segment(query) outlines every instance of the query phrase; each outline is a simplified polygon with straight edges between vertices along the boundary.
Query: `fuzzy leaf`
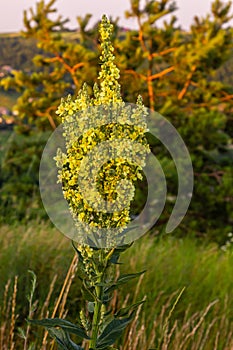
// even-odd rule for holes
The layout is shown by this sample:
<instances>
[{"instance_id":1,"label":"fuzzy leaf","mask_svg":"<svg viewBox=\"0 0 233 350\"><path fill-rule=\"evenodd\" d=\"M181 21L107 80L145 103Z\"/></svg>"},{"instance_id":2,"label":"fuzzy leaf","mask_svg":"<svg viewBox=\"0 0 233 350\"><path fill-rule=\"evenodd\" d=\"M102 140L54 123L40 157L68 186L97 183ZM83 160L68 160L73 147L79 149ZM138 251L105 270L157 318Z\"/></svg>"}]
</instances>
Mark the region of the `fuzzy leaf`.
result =
<instances>
[{"instance_id":1,"label":"fuzzy leaf","mask_svg":"<svg viewBox=\"0 0 233 350\"><path fill-rule=\"evenodd\" d=\"M128 282L128 281L133 279L139 276L144 273L145 273L146 270L140 272L132 274L127 274L121 275L118 279L118 280L105 290L105 293L107 293L111 292L116 289L117 289L118 286Z\"/></svg>"},{"instance_id":2,"label":"fuzzy leaf","mask_svg":"<svg viewBox=\"0 0 233 350\"><path fill-rule=\"evenodd\" d=\"M81 291L85 300L87 300L89 302L94 302L96 299L95 295L93 294L86 284L84 280L83 279L83 283Z\"/></svg>"},{"instance_id":3,"label":"fuzzy leaf","mask_svg":"<svg viewBox=\"0 0 233 350\"><path fill-rule=\"evenodd\" d=\"M117 282L118 286L120 284L123 284L129 281L130 280L135 278L138 277L146 272L146 270L136 273L130 274L126 274L122 275L118 278Z\"/></svg>"},{"instance_id":4,"label":"fuzzy leaf","mask_svg":"<svg viewBox=\"0 0 233 350\"><path fill-rule=\"evenodd\" d=\"M118 262L119 257L121 253L122 253L126 250L131 247L133 243L131 243L129 244L120 246L115 249L113 254L112 255L109 261L110 263L117 264L122 264Z\"/></svg>"},{"instance_id":5,"label":"fuzzy leaf","mask_svg":"<svg viewBox=\"0 0 233 350\"><path fill-rule=\"evenodd\" d=\"M129 314L129 312L131 312L137 309L139 305L143 304L145 301L146 300L141 300L143 301L138 302L127 307L121 309L115 313L115 317L121 317L125 316Z\"/></svg>"},{"instance_id":6,"label":"fuzzy leaf","mask_svg":"<svg viewBox=\"0 0 233 350\"><path fill-rule=\"evenodd\" d=\"M56 341L59 347L59 349L64 350L84 350L83 348L73 342L70 338L68 333L60 329L53 328L49 328L48 331L51 337L53 337Z\"/></svg>"},{"instance_id":7,"label":"fuzzy leaf","mask_svg":"<svg viewBox=\"0 0 233 350\"><path fill-rule=\"evenodd\" d=\"M135 312L132 312L130 316L128 318L120 319L115 319L110 322L105 328L99 337L97 341L97 344L96 349L104 349L108 346L112 345L118 338L126 327L132 320L134 318Z\"/></svg>"},{"instance_id":8,"label":"fuzzy leaf","mask_svg":"<svg viewBox=\"0 0 233 350\"><path fill-rule=\"evenodd\" d=\"M72 245L74 249L78 255L79 259L79 263L80 261L83 262L83 258L80 252L77 248L74 243L74 241L72 241Z\"/></svg>"},{"instance_id":9,"label":"fuzzy leaf","mask_svg":"<svg viewBox=\"0 0 233 350\"><path fill-rule=\"evenodd\" d=\"M35 324L43 326L48 329L54 327L59 327L63 330L73 334L77 335L82 338L89 339L90 339L83 328L70 322L69 321L57 318L53 318L53 319L32 320L29 320L29 322Z\"/></svg>"},{"instance_id":10,"label":"fuzzy leaf","mask_svg":"<svg viewBox=\"0 0 233 350\"><path fill-rule=\"evenodd\" d=\"M92 313L94 312L94 308L95 306L94 302L88 302L88 310L91 314Z\"/></svg>"}]
</instances>

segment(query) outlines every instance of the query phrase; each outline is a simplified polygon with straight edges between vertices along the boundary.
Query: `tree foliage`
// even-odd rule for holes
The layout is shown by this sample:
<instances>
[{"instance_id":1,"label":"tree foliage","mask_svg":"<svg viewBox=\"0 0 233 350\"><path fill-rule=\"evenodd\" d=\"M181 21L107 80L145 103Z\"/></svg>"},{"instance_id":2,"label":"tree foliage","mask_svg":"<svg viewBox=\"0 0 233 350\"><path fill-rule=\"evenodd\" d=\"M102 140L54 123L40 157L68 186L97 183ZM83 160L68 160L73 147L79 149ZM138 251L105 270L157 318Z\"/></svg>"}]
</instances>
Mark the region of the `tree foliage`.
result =
<instances>
[{"instance_id":1,"label":"tree foliage","mask_svg":"<svg viewBox=\"0 0 233 350\"><path fill-rule=\"evenodd\" d=\"M17 103L16 107L22 124L26 124L35 125L39 128L48 128L48 124L54 129L57 124L55 117L55 112L58 102L62 96L72 93L77 92L84 80L90 83L94 78L96 71L96 54L93 48L93 42L88 40L83 40L81 44L77 34L72 41L63 33L67 20L58 15L56 19L49 18L57 11L54 7L55 0L50 0L47 4L43 1L38 2L35 10L31 8L28 12L24 11L24 21L25 29L22 35L26 38L32 38L36 40L38 49L42 50L42 53L37 55L32 59L35 67L34 71L27 72L20 70L16 70L13 77L9 77L3 80L2 85L7 89L13 87L22 93Z\"/></svg>"}]
</instances>

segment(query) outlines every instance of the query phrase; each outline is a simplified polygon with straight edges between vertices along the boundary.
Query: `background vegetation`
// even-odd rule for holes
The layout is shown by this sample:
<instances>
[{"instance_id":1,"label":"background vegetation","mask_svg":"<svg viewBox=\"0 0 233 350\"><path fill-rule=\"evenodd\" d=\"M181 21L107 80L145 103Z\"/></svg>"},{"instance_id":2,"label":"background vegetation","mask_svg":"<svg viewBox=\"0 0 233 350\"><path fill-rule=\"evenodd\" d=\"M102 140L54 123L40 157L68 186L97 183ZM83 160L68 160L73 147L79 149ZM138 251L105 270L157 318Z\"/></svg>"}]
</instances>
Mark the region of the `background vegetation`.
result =
<instances>
[{"instance_id":1,"label":"background vegetation","mask_svg":"<svg viewBox=\"0 0 233 350\"><path fill-rule=\"evenodd\" d=\"M121 258L121 272L148 270L138 283L132 281L129 288L122 288L119 294L115 294L112 306L114 311L117 306L145 298L146 302L120 342L120 349L180 349L230 350L232 346L233 315L232 313L233 301L231 297L232 288L233 256L231 249L224 250L219 248L214 244L204 245L188 237L180 239L169 237L161 239L148 235L142 239L138 240ZM70 242L54 229L45 224L32 222L28 225L23 225L14 228L4 225L1 229L0 243L2 248L0 259L1 286L0 290L1 326L0 342L3 350L8 349L13 343L13 349L23 349L23 342L18 327L22 327L26 332L26 324L25 319L28 315L29 304L26 295L30 294L32 277L28 270L37 271L37 282L32 304L34 305L31 317L38 318L51 316L56 308L58 297L62 296L56 315L64 316L73 321L76 319L83 301L80 289L81 282L73 276L71 286L66 285L62 293L62 287L72 258L73 252ZM35 342L35 349L53 349L49 340L45 348L41 346L44 334L41 329L33 327L28 336L28 344ZM15 276L17 276L17 286L14 293ZM77 270L73 264L73 273ZM183 293L179 296L185 286Z\"/></svg>"},{"instance_id":2,"label":"background vegetation","mask_svg":"<svg viewBox=\"0 0 233 350\"><path fill-rule=\"evenodd\" d=\"M212 3L211 12L203 18L195 17L193 23L188 31L183 31L176 21L175 15L176 5L170 1L148 1L143 9L138 0L132 0L126 16L137 18L138 30L124 30L115 23L114 41L116 60L121 72L122 93L125 101L135 102L138 94L142 94L145 104L168 118L178 130L186 143L192 158L195 177L194 193L190 209L181 226L175 231L179 235L186 234L205 237L223 244L231 230L233 219L233 184L232 169L233 159L232 136L233 131L232 120L233 88L226 76L224 69L230 70L230 59L232 55L232 39L233 31L230 25L231 13L230 4L217 0ZM47 2L39 1L36 8L24 14L25 29L22 37L16 36L7 38L3 36L3 55L5 46L17 47L24 41L23 52L27 55L28 67L22 66L19 70L20 59L6 56L6 63L12 63L15 69L1 80L1 88L17 90L19 96L14 107L15 112L16 132L27 136L20 138L20 148L16 137L11 136L5 148L3 160L1 164L1 201L7 221L35 217L35 207L39 217L42 212L38 190L38 166L42 149L49 134L59 123L55 113L61 97L70 93L75 95L85 80L92 86L97 76L99 47L96 26L87 30L91 15L84 18L77 17L79 28L77 33L66 31L67 21L60 16L52 20L50 15L54 12L55 1ZM151 146L163 166L168 182L169 200L158 225L160 233L172 210L176 194L176 170L173 162L162 145L152 139ZM163 24L159 26L156 22L164 18ZM27 215L23 214L22 208L27 208ZM15 212L12 217L12 206ZM141 197L145 191L143 187Z\"/></svg>"},{"instance_id":3,"label":"background vegetation","mask_svg":"<svg viewBox=\"0 0 233 350\"><path fill-rule=\"evenodd\" d=\"M168 118L181 134L189 150L193 162L195 187L190 209L178 229L168 238L164 233L164 228L173 207L177 189L176 169L172 160L162 145L154 139L150 140L151 147L163 166L168 186L168 200L160 220L147 236L136 243L126 254L124 259L131 264L133 270L149 269L139 287L132 284L129 295L123 290L115 299L115 303L132 298L135 287L142 298L146 295L147 303L121 343L121 349L147 349L156 347L160 349L232 349L233 322L231 291L233 287L231 237L233 218L233 117L233 67L232 48L233 36L231 3L218 0L213 1L209 14L202 18L196 16L188 31L184 31L175 19L176 5L170 0L147 1L144 8L139 0L130 0L127 16L136 18L139 27L134 30L126 30L119 27L115 20L114 45L117 64L121 71L122 94L125 101L134 103L138 94L142 95L146 105ZM9 108L14 125L0 124L0 242L1 246L0 259L1 340L0 345L2 349L27 349L27 343L18 336L20 326L26 328L24 320L29 311L25 295L30 290L31 278L28 269L34 270L39 278L33 301L39 300L35 305L33 316L52 314L72 257L72 251L68 242L50 226L40 199L38 184L38 172L40 159L45 143L52 131L59 123L55 113L61 98L69 94L75 95L85 80L91 87L97 77L99 48L96 26L89 26L90 14L83 18L77 17L78 30L71 32L68 28L68 22L60 16L50 19L57 2L53 1L38 1L36 8L24 15L25 31L20 34L0 35L0 105ZM63 294L65 306L63 313L69 317L75 317L74 305L81 300L78 281L70 287L69 296ZM43 335L29 333L30 343L38 339L34 349L40 349ZM138 204L144 199L146 183L139 188ZM177 298L183 287L186 287L178 302ZM3 69L4 64L11 67L8 71ZM133 339L133 344L129 344L129 339ZM227 247L225 252L220 247Z\"/></svg>"}]
</instances>

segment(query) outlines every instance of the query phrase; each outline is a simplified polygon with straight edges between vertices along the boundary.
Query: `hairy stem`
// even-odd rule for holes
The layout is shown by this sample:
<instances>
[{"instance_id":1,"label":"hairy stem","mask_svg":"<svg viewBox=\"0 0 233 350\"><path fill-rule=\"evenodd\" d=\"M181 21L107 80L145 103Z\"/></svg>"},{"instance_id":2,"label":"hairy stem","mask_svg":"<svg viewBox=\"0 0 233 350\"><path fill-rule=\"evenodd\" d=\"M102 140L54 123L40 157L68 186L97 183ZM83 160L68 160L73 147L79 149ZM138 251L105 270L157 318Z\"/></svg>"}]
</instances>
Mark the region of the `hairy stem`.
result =
<instances>
[{"instance_id":1,"label":"hairy stem","mask_svg":"<svg viewBox=\"0 0 233 350\"><path fill-rule=\"evenodd\" d=\"M102 301L101 300L103 287L97 286L94 288L96 289L96 293L97 299L95 302L94 312L93 316L92 327L92 338L90 342L90 348L93 349L91 348L95 349L98 336L99 326L100 326L101 310Z\"/></svg>"},{"instance_id":2,"label":"hairy stem","mask_svg":"<svg viewBox=\"0 0 233 350\"><path fill-rule=\"evenodd\" d=\"M95 289L95 295L96 297L92 322L91 339L89 346L90 349L95 349L99 332L100 325L101 321L101 307L103 303L103 298L104 286L106 274L106 270L109 268L108 263L111 257L114 252L115 248L112 248L111 250L105 253L103 251L100 251L100 261L101 269L97 268L98 267L94 264L97 274L98 277L96 282Z\"/></svg>"}]
</instances>

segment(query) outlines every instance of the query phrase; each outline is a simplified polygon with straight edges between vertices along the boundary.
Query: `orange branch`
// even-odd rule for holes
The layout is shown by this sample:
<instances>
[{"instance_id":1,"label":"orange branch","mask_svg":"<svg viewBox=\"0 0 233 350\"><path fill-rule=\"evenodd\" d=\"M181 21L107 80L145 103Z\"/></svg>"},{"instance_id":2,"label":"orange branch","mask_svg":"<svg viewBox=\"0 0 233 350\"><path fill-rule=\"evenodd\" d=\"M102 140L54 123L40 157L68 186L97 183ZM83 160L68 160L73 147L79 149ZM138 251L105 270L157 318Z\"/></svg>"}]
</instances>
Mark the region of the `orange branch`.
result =
<instances>
[{"instance_id":1,"label":"orange branch","mask_svg":"<svg viewBox=\"0 0 233 350\"><path fill-rule=\"evenodd\" d=\"M143 32L141 22L139 17L138 16L137 20L139 28L139 34L138 39L144 52L148 52L147 48L145 44L145 42L143 36Z\"/></svg>"},{"instance_id":2,"label":"orange branch","mask_svg":"<svg viewBox=\"0 0 233 350\"><path fill-rule=\"evenodd\" d=\"M125 70L124 73L129 74L131 74L138 78L142 78L143 80L147 80L147 77L146 76L139 73L138 73L132 69L128 69L130 70Z\"/></svg>"},{"instance_id":3,"label":"orange branch","mask_svg":"<svg viewBox=\"0 0 233 350\"><path fill-rule=\"evenodd\" d=\"M148 80L148 92L150 107L150 109L154 111L154 105L155 103L154 98L154 94L153 85L151 80Z\"/></svg>"},{"instance_id":4,"label":"orange branch","mask_svg":"<svg viewBox=\"0 0 233 350\"><path fill-rule=\"evenodd\" d=\"M233 100L233 95L227 95L227 96L219 98L219 100L214 103L213 102L210 106L210 102L205 102L196 104L196 106L201 107L208 107L210 108L217 105L221 105L224 106L224 105L220 103L228 101L231 100Z\"/></svg>"},{"instance_id":5,"label":"orange branch","mask_svg":"<svg viewBox=\"0 0 233 350\"><path fill-rule=\"evenodd\" d=\"M55 56L56 57L50 58L46 61L51 62L55 62L57 61L61 63L70 74L71 75L76 86L78 86L78 81L75 75L75 71L79 68L85 65L84 64L83 62L78 63L72 67L68 64L65 61L63 57L56 53Z\"/></svg>"},{"instance_id":6,"label":"orange branch","mask_svg":"<svg viewBox=\"0 0 233 350\"><path fill-rule=\"evenodd\" d=\"M72 71L72 67L68 65L65 61L60 55L56 54L56 56L52 58L47 59L47 62L54 62L58 61L58 62L62 63L62 64L66 69L68 71L72 74L73 73Z\"/></svg>"},{"instance_id":7,"label":"orange branch","mask_svg":"<svg viewBox=\"0 0 233 350\"><path fill-rule=\"evenodd\" d=\"M158 53L152 53L152 55L150 56L154 57L163 56L167 54L176 50L177 49L175 46L174 48L170 48L165 50Z\"/></svg>"},{"instance_id":8,"label":"orange branch","mask_svg":"<svg viewBox=\"0 0 233 350\"><path fill-rule=\"evenodd\" d=\"M152 81L161 77L174 70L175 68L175 66L172 66L168 68L163 70L163 71L147 77L148 82L149 81Z\"/></svg>"},{"instance_id":9,"label":"orange branch","mask_svg":"<svg viewBox=\"0 0 233 350\"><path fill-rule=\"evenodd\" d=\"M54 130L56 129L56 125L52 116L50 113L52 110L56 110L56 106L52 106L48 108L45 112L37 111L37 115L40 117L47 117L52 128Z\"/></svg>"},{"instance_id":10,"label":"orange branch","mask_svg":"<svg viewBox=\"0 0 233 350\"><path fill-rule=\"evenodd\" d=\"M232 95L228 95L222 98L221 97L221 101L227 101L233 99L233 93Z\"/></svg>"},{"instance_id":11,"label":"orange branch","mask_svg":"<svg viewBox=\"0 0 233 350\"><path fill-rule=\"evenodd\" d=\"M183 98L187 91L189 86L190 86L191 82L191 80L195 71L196 71L197 67L196 65L193 65L191 69L191 71L188 76L183 88L180 92L178 96L178 100L181 100Z\"/></svg>"},{"instance_id":12,"label":"orange branch","mask_svg":"<svg viewBox=\"0 0 233 350\"><path fill-rule=\"evenodd\" d=\"M83 67L84 65L84 63L82 62L80 63L79 63L73 66L72 69L74 72L79 68Z\"/></svg>"}]
</instances>

